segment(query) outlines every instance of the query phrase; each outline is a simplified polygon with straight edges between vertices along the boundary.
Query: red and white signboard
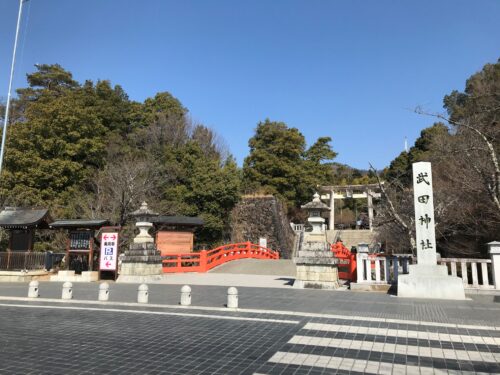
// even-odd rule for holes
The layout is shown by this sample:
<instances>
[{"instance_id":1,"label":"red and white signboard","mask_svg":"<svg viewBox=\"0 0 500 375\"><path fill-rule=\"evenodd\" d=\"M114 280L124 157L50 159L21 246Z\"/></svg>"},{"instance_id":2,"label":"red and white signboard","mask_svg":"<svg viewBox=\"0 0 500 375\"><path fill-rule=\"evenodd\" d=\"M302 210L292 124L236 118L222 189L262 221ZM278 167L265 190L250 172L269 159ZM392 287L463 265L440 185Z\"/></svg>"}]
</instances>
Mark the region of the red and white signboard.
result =
<instances>
[{"instance_id":1,"label":"red and white signboard","mask_svg":"<svg viewBox=\"0 0 500 375\"><path fill-rule=\"evenodd\" d=\"M100 264L100 270L107 271L116 271L117 267L118 253L118 233L115 232L111 233L103 233L101 239Z\"/></svg>"}]
</instances>

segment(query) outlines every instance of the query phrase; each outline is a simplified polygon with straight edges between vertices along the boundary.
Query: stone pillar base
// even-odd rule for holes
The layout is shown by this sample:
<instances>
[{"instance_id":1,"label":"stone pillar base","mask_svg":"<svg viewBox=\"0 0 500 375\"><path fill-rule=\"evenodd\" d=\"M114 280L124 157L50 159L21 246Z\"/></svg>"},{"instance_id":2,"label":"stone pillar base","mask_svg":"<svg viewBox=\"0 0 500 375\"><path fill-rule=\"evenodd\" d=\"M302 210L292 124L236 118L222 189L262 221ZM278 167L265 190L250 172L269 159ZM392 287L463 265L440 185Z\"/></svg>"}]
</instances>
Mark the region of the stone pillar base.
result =
<instances>
[{"instance_id":1,"label":"stone pillar base","mask_svg":"<svg viewBox=\"0 0 500 375\"><path fill-rule=\"evenodd\" d=\"M147 242L137 243L135 242L130 245L129 250L125 251L120 270L119 276L116 282L138 282L138 283L154 281L158 281L163 279L163 274L162 259L160 253L156 248L155 244L151 242Z\"/></svg>"},{"instance_id":2,"label":"stone pillar base","mask_svg":"<svg viewBox=\"0 0 500 375\"><path fill-rule=\"evenodd\" d=\"M294 288L300 288L323 289L334 290L339 288L340 286L338 282L339 281L332 282L320 281L316 281L300 280L296 279L293 285Z\"/></svg>"},{"instance_id":3,"label":"stone pillar base","mask_svg":"<svg viewBox=\"0 0 500 375\"><path fill-rule=\"evenodd\" d=\"M122 263L120 273L120 275L126 276L129 275L140 276L163 275L162 264L152 263L151 264L145 263Z\"/></svg>"},{"instance_id":4,"label":"stone pillar base","mask_svg":"<svg viewBox=\"0 0 500 375\"><path fill-rule=\"evenodd\" d=\"M143 276L131 275L119 275L119 276L116 281L118 283L134 283L138 284L145 283L154 283L161 282L165 280L165 276L163 275L147 275Z\"/></svg>"},{"instance_id":5,"label":"stone pillar base","mask_svg":"<svg viewBox=\"0 0 500 375\"><path fill-rule=\"evenodd\" d=\"M336 264L297 264L297 275L293 287L296 288L331 289L337 289L340 287L338 281L338 269Z\"/></svg>"},{"instance_id":6,"label":"stone pillar base","mask_svg":"<svg viewBox=\"0 0 500 375\"><path fill-rule=\"evenodd\" d=\"M465 293L463 283L461 278L452 276L448 276L447 268L443 265L429 266L431 265L409 265L409 274L398 276L398 297L409 298L443 299L456 300L465 300Z\"/></svg>"}]
</instances>

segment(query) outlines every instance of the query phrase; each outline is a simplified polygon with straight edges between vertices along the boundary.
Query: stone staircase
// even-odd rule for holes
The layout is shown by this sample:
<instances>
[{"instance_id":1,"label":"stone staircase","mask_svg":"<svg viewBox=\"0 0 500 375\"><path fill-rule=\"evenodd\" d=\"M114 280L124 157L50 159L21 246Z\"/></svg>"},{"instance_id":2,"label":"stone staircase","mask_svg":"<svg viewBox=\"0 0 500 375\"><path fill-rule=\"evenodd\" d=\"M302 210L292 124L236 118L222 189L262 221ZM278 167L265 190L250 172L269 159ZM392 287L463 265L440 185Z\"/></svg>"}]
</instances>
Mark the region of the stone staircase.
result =
<instances>
[{"instance_id":1,"label":"stone staircase","mask_svg":"<svg viewBox=\"0 0 500 375\"><path fill-rule=\"evenodd\" d=\"M368 230L329 230L326 232L327 236L327 241L330 243L334 243L339 238L341 239L344 245L350 250L352 246L356 246L360 243L366 243L370 245L374 244L376 240L376 232Z\"/></svg>"}]
</instances>

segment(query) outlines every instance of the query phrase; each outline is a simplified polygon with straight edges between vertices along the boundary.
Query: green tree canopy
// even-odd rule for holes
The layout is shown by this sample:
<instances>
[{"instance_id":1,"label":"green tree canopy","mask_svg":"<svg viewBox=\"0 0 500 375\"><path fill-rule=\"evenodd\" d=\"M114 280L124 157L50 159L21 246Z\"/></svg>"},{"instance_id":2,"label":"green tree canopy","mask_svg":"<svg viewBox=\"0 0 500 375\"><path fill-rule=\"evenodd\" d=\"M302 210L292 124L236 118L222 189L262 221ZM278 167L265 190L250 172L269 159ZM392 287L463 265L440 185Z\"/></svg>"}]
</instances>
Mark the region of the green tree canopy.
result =
<instances>
[{"instance_id":1,"label":"green tree canopy","mask_svg":"<svg viewBox=\"0 0 500 375\"><path fill-rule=\"evenodd\" d=\"M202 124L193 125L180 101L167 92L161 92L141 103L131 101L120 85L112 86L108 80L86 81L82 84L73 79L72 74L58 65L36 65L36 71L27 75L28 87L18 90L18 97L14 102L12 119L7 140L4 169L0 180L0 197L4 204L49 207L55 217L109 218L117 224L125 225L129 215L144 198L156 209L164 214L198 216L205 218L206 223L198 239L210 244L219 242L228 231L229 212L239 198L240 172L215 132Z\"/></svg>"},{"instance_id":2,"label":"green tree canopy","mask_svg":"<svg viewBox=\"0 0 500 375\"><path fill-rule=\"evenodd\" d=\"M304 136L295 128L289 128L284 122L274 122L267 119L257 125L255 135L249 140L250 154L245 160L243 169L244 185L248 192L262 190L267 193L278 194L287 201L290 207L302 204L309 199L316 185L331 181L332 168L322 163L333 159L336 155L329 144L331 138L327 137L320 138L307 150Z\"/></svg>"},{"instance_id":3,"label":"green tree canopy","mask_svg":"<svg viewBox=\"0 0 500 375\"><path fill-rule=\"evenodd\" d=\"M198 240L212 244L229 233L228 226L229 213L239 199L240 179L240 174L235 162L231 157L225 160L210 155L206 155L202 145L193 140L169 153L166 167L175 178L175 183L164 185L161 200L164 212L193 216L201 216L205 222L205 226L199 231Z\"/></svg>"},{"instance_id":4,"label":"green tree canopy","mask_svg":"<svg viewBox=\"0 0 500 375\"><path fill-rule=\"evenodd\" d=\"M438 122L429 127L422 130L419 138L417 138L414 145L408 152L404 151L393 160L388 168L384 172L384 178L388 180L399 180L400 183L406 186L410 186L412 179L412 163L430 160L435 149L435 144L436 140L449 136L448 127L441 122Z\"/></svg>"}]
</instances>

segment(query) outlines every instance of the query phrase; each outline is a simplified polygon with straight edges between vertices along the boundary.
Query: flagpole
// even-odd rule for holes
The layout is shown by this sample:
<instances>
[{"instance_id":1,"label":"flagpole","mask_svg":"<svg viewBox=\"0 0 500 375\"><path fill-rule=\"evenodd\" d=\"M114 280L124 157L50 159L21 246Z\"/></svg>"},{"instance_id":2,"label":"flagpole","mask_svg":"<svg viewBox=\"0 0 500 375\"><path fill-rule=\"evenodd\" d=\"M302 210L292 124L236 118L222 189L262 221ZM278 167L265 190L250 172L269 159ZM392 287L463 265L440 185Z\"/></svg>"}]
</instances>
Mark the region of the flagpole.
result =
<instances>
[{"instance_id":1,"label":"flagpole","mask_svg":"<svg viewBox=\"0 0 500 375\"><path fill-rule=\"evenodd\" d=\"M16 30L12 60L8 90L7 100L4 120L2 138L0 154L0 176L2 170L4 153L6 136L9 117L10 102L11 98L12 84L15 64L17 45L20 26L22 11L23 0L19 0L19 9Z\"/></svg>"}]
</instances>

